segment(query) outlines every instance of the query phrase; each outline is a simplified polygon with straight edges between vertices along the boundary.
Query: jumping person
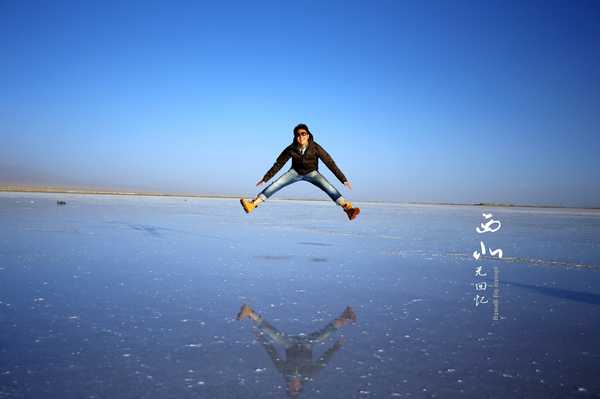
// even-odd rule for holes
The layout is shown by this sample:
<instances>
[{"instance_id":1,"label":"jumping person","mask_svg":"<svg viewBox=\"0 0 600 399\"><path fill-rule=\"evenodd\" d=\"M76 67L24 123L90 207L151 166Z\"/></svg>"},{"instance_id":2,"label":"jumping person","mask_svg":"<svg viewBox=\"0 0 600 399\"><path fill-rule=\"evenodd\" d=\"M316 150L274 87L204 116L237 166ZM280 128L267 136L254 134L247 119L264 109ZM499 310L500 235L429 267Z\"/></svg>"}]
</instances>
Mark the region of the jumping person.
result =
<instances>
[{"instance_id":1,"label":"jumping person","mask_svg":"<svg viewBox=\"0 0 600 399\"><path fill-rule=\"evenodd\" d=\"M314 141L311 133L306 124L299 124L294 129L294 141L282 151L273 165L256 186L260 186L272 178L284 165L292 157L292 167L285 173L270 184L252 200L239 199L246 213L250 213L261 203L265 201L276 192L288 185L303 180L308 181L327 193L332 200L342 207L350 220L355 219L360 212L360 208L353 208L351 202L346 200L339 192L323 175L318 172L318 159L321 159L337 178L348 188L352 189L351 184L337 166L331 157L319 144Z\"/></svg>"},{"instance_id":2,"label":"jumping person","mask_svg":"<svg viewBox=\"0 0 600 399\"><path fill-rule=\"evenodd\" d=\"M349 322L356 322L356 315L351 307L347 307L339 317L329 323L323 328L308 335L302 334L294 336L290 336L278 330L265 320L248 305L243 304L237 316L238 321L249 317L257 329L257 341L261 343L273 362L277 369L283 376L287 384L287 392L289 396L295 398L299 396L306 382L311 381L326 365L333 355L342 346L342 340L338 339L331 348L324 352L317 360L313 360L313 346L322 343L333 333ZM279 354L276 348L265 338L267 337L284 348L286 353L285 361Z\"/></svg>"}]
</instances>

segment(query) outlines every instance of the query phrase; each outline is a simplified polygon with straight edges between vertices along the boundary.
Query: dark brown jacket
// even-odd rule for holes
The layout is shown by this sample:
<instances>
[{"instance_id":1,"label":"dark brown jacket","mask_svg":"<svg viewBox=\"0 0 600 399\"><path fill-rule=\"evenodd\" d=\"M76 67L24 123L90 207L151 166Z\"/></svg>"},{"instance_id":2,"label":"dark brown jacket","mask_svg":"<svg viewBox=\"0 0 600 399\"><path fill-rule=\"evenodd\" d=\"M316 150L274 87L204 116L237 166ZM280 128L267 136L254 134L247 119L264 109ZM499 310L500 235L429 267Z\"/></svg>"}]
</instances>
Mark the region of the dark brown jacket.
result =
<instances>
[{"instance_id":1,"label":"dark brown jacket","mask_svg":"<svg viewBox=\"0 0 600 399\"><path fill-rule=\"evenodd\" d=\"M331 157L320 145L309 139L308 146L303 155L300 152L296 143L291 144L281 152L276 161L263 178L265 182L272 178L284 165L292 157L292 168L302 176L313 171L318 170L318 159L321 159L336 177L343 183L347 181L347 179L337 166Z\"/></svg>"}]
</instances>

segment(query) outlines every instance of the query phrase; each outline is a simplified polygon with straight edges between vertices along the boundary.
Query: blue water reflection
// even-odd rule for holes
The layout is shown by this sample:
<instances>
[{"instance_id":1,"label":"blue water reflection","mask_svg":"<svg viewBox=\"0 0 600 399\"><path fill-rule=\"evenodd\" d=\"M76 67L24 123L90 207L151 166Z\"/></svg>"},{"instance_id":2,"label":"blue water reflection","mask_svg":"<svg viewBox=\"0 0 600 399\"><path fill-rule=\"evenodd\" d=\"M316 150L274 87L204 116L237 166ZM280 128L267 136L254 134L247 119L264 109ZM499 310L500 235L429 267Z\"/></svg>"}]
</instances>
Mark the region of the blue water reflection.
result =
<instances>
[{"instance_id":1,"label":"blue water reflection","mask_svg":"<svg viewBox=\"0 0 600 399\"><path fill-rule=\"evenodd\" d=\"M475 232L483 211L480 207L362 204L360 218L350 223L330 202L273 201L246 216L236 200L52 194L1 193L0 208L0 397L99 398L175 397L180 398L283 398L296 395L302 398L457 397L592 397L600 392L597 371L600 367L600 216L597 211L501 208L490 210L502 220L502 227L485 245L504 249L504 259L483 259L488 270L499 269L499 320L494 321L492 304L474 306L473 250L478 249L481 237ZM235 317L243 303L251 305L272 329ZM357 319L332 330L349 304Z\"/></svg>"},{"instance_id":2,"label":"blue water reflection","mask_svg":"<svg viewBox=\"0 0 600 399\"><path fill-rule=\"evenodd\" d=\"M327 338L349 322L356 322L356 315L351 307L347 307L338 318L328 323L322 328L308 334L289 335L278 330L245 303L238 314L237 319L242 320L249 317L256 328L255 336L271 359L275 367L282 375L286 383L287 392L290 397L298 397L306 384L314 380L322 369L326 366L336 352L341 348L343 340L339 337L332 346L317 358L313 359L313 352L314 346L326 342ZM277 344L285 350L285 356L280 356L275 344Z\"/></svg>"}]
</instances>

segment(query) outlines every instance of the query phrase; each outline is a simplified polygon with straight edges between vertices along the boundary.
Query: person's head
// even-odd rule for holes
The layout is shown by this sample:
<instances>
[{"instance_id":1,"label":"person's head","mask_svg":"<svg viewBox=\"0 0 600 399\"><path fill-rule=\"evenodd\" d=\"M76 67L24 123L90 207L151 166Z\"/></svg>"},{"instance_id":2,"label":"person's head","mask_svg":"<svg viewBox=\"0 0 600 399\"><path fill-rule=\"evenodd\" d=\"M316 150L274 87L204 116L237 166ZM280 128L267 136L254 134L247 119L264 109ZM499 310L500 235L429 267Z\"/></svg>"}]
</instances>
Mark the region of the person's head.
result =
<instances>
[{"instance_id":1,"label":"person's head","mask_svg":"<svg viewBox=\"0 0 600 399\"><path fill-rule=\"evenodd\" d=\"M288 382L287 391L289 396L293 398L295 398L299 396L303 388L302 382L300 376L293 376Z\"/></svg>"},{"instance_id":2,"label":"person's head","mask_svg":"<svg viewBox=\"0 0 600 399\"><path fill-rule=\"evenodd\" d=\"M294 143L300 146L307 146L308 142L313 140L311 132L306 124L301 123L294 127Z\"/></svg>"}]
</instances>

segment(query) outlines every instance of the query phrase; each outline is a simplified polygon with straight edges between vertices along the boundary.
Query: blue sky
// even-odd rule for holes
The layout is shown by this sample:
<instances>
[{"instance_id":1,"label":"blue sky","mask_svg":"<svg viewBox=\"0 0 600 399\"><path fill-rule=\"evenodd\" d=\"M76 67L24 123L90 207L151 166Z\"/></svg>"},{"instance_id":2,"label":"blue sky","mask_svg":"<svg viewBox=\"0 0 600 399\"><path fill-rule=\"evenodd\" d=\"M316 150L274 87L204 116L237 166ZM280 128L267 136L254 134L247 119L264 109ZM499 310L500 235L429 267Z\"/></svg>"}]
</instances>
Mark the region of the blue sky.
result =
<instances>
[{"instance_id":1,"label":"blue sky","mask_svg":"<svg viewBox=\"0 0 600 399\"><path fill-rule=\"evenodd\" d=\"M0 183L61 185L204 194L253 195L259 191L254 185L292 138L292 126L303 121L353 184L350 192L321 163L320 170L350 200L453 202L501 202L600 207L600 6L594 1L552 2L316 2L126 2L0 1ZM278 192L279 197L327 198L324 193L304 182Z\"/></svg>"}]
</instances>

